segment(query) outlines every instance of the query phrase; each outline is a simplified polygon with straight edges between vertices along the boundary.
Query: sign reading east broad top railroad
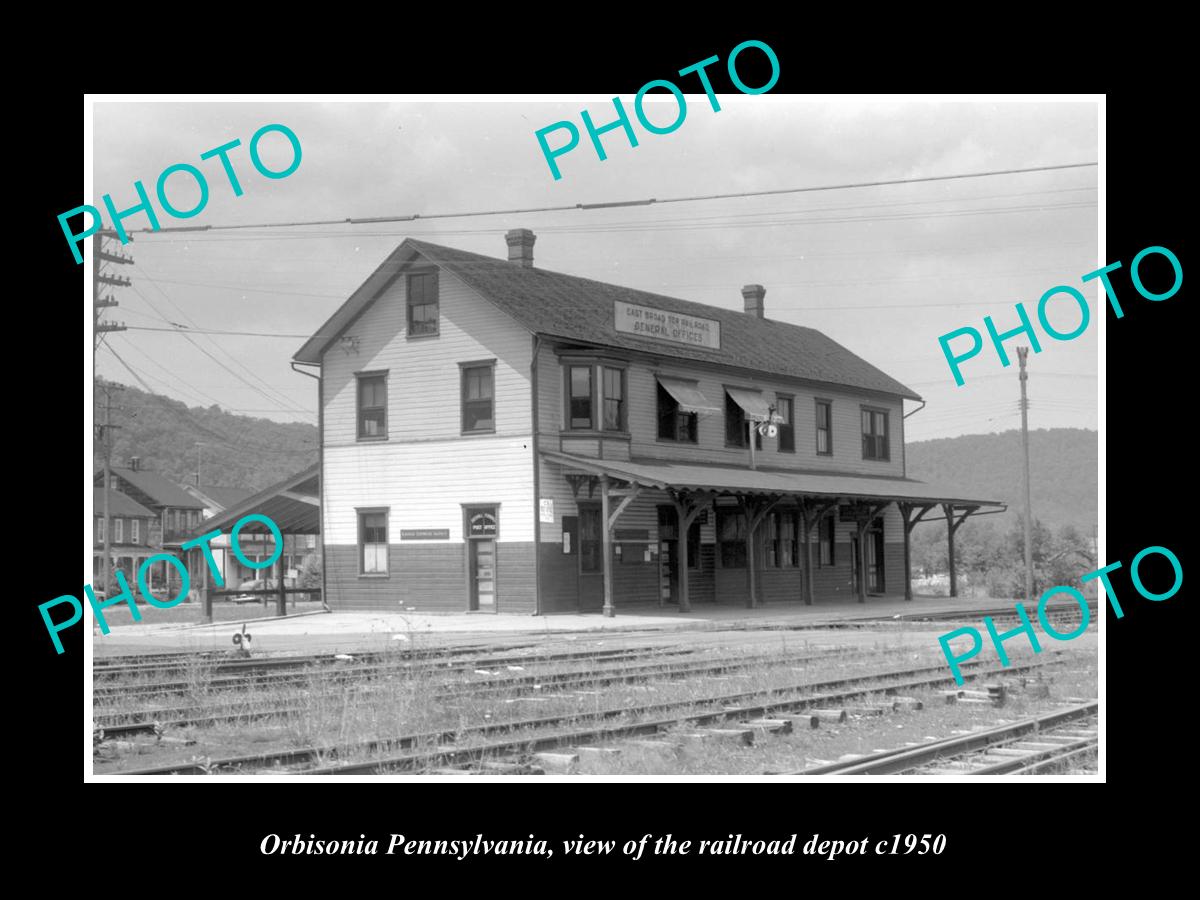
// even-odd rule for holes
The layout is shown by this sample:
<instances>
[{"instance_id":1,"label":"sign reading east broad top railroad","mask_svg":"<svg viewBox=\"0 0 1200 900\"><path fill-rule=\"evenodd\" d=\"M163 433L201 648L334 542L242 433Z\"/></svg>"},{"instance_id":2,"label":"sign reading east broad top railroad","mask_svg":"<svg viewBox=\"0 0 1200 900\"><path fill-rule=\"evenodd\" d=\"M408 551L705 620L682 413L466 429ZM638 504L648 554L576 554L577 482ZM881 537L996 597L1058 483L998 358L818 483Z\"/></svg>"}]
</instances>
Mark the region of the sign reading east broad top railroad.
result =
<instances>
[{"instance_id":1,"label":"sign reading east broad top railroad","mask_svg":"<svg viewBox=\"0 0 1200 900\"><path fill-rule=\"evenodd\" d=\"M650 307L632 304L621 301L614 301L615 327L617 331L673 343L716 349L720 349L720 322L712 319L692 317Z\"/></svg>"}]
</instances>

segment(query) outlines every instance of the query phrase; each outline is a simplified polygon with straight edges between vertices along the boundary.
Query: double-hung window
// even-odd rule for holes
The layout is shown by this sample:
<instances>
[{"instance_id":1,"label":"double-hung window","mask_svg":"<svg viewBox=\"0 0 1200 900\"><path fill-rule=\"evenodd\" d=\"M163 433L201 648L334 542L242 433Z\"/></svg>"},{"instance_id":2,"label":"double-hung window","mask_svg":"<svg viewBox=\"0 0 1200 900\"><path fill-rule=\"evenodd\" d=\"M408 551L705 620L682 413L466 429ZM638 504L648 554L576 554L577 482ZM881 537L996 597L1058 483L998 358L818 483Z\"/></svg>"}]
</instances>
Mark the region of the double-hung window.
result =
<instances>
[{"instance_id":1,"label":"double-hung window","mask_svg":"<svg viewBox=\"0 0 1200 900\"><path fill-rule=\"evenodd\" d=\"M823 566L833 566L835 561L835 519L834 514L830 513L820 520L818 524L819 545L818 565Z\"/></svg>"},{"instance_id":2,"label":"double-hung window","mask_svg":"<svg viewBox=\"0 0 1200 900\"><path fill-rule=\"evenodd\" d=\"M795 452L794 427L794 403L791 397L777 395L776 406L776 415L782 420L777 423L778 431L778 442L777 447L779 452Z\"/></svg>"},{"instance_id":3,"label":"double-hung window","mask_svg":"<svg viewBox=\"0 0 1200 900\"><path fill-rule=\"evenodd\" d=\"M684 412L676 398L659 383L657 389L658 439L687 443L697 443L697 429L698 417L695 412Z\"/></svg>"},{"instance_id":4,"label":"double-hung window","mask_svg":"<svg viewBox=\"0 0 1200 900\"><path fill-rule=\"evenodd\" d=\"M889 460L888 433L888 412L869 408L863 408L861 412L862 418L862 442L864 459Z\"/></svg>"},{"instance_id":5,"label":"double-hung window","mask_svg":"<svg viewBox=\"0 0 1200 900\"><path fill-rule=\"evenodd\" d=\"M747 529L746 517L739 511L717 507L717 538L719 546L719 554L722 568L745 568L747 559L747 547L746 543Z\"/></svg>"},{"instance_id":6,"label":"double-hung window","mask_svg":"<svg viewBox=\"0 0 1200 900\"><path fill-rule=\"evenodd\" d=\"M387 372L381 373L361 373L357 375L357 435L359 439L385 439L387 435Z\"/></svg>"},{"instance_id":7,"label":"double-hung window","mask_svg":"<svg viewBox=\"0 0 1200 900\"><path fill-rule=\"evenodd\" d=\"M436 271L409 273L407 281L407 302L408 336L413 337L437 335L439 330L438 276Z\"/></svg>"},{"instance_id":8,"label":"double-hung window","mask_svg":"<svg viewBox=\"0 0 1200 900\"><path fill-rule=\"evenodd\" d=\"M826 400L816 400L816 451L818 455L832 455L831 430L831 402Z\"/></svg>"},{"instance_id":9,"label":"double-hung window","mask_svg":"<svg viewBox=\"0 0 1200 900\"><path fill-rule=\"evenodd\" d=\"M385 508L384 509L358 510L358 529L359 541L360 575L388 575L388 512Z\"/></svg>"},{"instance_id":10,"label":"double-hung window","mask_svg":"<svg viewBox=\"0 0 1200 900\"><path fill-rule=\"evenodd\" d=\"M603 431L625 431L625 369L603 365L601 369L602 377Z\"/></svg>"},{"instance_id":11,"label":"double-hung window","mask_svg":"<svg viewBox=\"0 0 1200 900\"><path fill-rule=\"evenodd\" d=\"M140 520L136 518L130 519L130 542L134 544L140 544Z\"/></svg>"},{"instance_id":12,"label":"double-hung window","mask_svg":"<svg viewBox=\"0 0 1200 900\"><path fill-rule=\"evenodd\" d=\"M462 433L493 432L495 428L494 407L494 364L470 364L462 366Z\"/></svg>"}]
</instances>

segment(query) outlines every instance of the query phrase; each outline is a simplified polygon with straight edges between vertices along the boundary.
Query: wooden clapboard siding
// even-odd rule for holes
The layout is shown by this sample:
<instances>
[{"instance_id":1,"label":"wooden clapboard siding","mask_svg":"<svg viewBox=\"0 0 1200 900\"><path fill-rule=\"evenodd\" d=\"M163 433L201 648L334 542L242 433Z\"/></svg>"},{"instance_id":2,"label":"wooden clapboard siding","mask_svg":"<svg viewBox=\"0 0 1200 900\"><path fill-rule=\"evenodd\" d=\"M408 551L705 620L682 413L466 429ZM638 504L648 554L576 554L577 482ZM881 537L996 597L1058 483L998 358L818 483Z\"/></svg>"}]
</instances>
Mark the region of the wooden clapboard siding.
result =
<instances>
[{"instance_id":1,"label":"wooden clapboard siding","mask_svg":"<svg viewBox=\"0 0 1200 900\"><path fill-rule=\"evenodd\" d=\"M406 278L400 275L345 333L358 340L357 352L348 352L336 341L324 355L324 447L352 446L362 448L388 444L451 439L463 446L490 439L483 435L461 436L461 384L459 363L495 359L495 414L497 437L531 434L530 372L531 344L528 332L448 272L439 274L439 335L407 339ZM356 371L388 370L387 442L358 442L356 438Z\"/></svg>"},{"instance_id":2,"label":"wooden clapboard siding","mask_svg":"<svg viewBox=\"0 0 1200 900\"><path fill-rule=\"evenodd\" d=\"M406 339L406 278L399 276L346 332L358 340L357 353L347 353L338 342L326 352L323 365L325 405L323 443L324 540L330 545L357 545L357 507L389 507L389 541L399 541L401 529L449 528L451 543L462 542L462 504L499 504L501 542L532 542L534 513L529 365L532 346L527 332L445 270L439 274L439 335ZM461 379L459 363L495 359L495 434L461 434ZM356 371L388 370L387 440L362 442L356 439Z\"/></svg>"}]
</instances>

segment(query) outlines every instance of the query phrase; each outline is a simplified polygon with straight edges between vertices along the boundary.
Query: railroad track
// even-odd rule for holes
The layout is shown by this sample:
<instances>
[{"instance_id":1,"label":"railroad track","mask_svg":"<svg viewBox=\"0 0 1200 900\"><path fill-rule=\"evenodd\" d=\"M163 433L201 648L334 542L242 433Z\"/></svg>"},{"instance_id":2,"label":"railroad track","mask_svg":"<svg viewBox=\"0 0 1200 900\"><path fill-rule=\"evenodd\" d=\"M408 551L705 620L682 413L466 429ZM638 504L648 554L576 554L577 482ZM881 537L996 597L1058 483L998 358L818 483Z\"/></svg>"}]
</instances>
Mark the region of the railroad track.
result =
<instances>
[{"instance_id":1,"label":"railroad track","mask_svg":"<svg viewBox=\"0 0 1200 900\"><path fill-rule=\"evenodd\" d=\"M1077 761L1097 751L1098 739L1094 721L1098 715L1098 701L1091 701L1011 724L954 737L786 773L790 775L886 775L899 774L966 775L1033 774Z\"/></svg>"},{"instance_id":2,"label":"railroad track","mask_svg":"<svg viewBox=\"0 0 1200 900\"><path fill-rule=\"evenodd\" d=\"M436 695L439 700L451 701L463 698L482 699L509 694L528 694L537 691L543 696L584 688L588 689L625 683L678 679L691 676L715 676L763 665L793 666L805 663L836 661L840 658L853 659L853 651L838 649L827 652L781 656L777 654L761 654L716 660L700 660L678 663L650 663L640 666L623 665L612 669L589 669L538 675L533 674L442 686ZM157 733L174 728L209 726L227 722L239 722L284 717L304 712L301 706L269 706L248 709L243 704L214 713L211 707L179 707L96 715L94 728L103 731L107 738L143 733ZM609 665L620 660L605 659L604 664ZM134 722L123 721L131 718L139 719Z\"/></svg>"},{"instance_id":3,"label":"railroad track","mask_svg":"<svg viewBox=\"0 0 1200 900\"><path fill-rule=\"evenodd\" d=\"M943 664L814 683L798 684L677 701L540 718L523 719L361 742L347 746L305 747L223 759L175 763L155 767L114 771L110 774L150 775L207 774L224 771L248 772L265 769L298 774L358 774L426 768L435 763L461 765L495 756L509 756L590 742L651 735L682 724L696 725L761 718L773 713L825 708L875 694L891 694L937 687L953 681ZM1003 677L1052 665L1061 650L1033 663L986 669L981 662L965 664L963 678ZM332 762L348 755L393 753L364 761Z\"/></svg>"},{"instance_id":4,"label":"railroad track","mask_svg":"<svg viewBox=\"0 0 1200 900\"><path fill-rule=\"evenodd\" d=\"M357 678L379 674L430 672L440 674L462 673L479 669L503 668L512 665L545 665L584 659L597 659L606 661L633 660L662 656L686 655L696 652L695 648L668 648L647 649L614 648L585 650L554 654L489 656L450 660L436 659L424 662L412 662L392 657L382 657L377 661L357 664L362 655L351 654L353 662L322 656L316 664L296 658L278 666L284 671L267 671L251 667L218 677L146 683L108 682L93 685L93 695L98 698L116 695L169 695L190 692L199 685L207 689L280 686L306 682L312 677Z\"/></svg>"}]
</instances>

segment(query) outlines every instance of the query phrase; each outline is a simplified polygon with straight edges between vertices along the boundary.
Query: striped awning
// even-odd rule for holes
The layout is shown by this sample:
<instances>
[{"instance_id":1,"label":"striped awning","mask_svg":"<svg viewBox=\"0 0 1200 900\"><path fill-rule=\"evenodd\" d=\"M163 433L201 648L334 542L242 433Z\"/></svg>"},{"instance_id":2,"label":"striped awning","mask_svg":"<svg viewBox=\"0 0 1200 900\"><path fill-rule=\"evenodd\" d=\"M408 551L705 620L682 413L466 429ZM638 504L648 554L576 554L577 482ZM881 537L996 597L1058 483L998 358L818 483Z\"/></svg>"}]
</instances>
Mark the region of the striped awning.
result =
<instances>
[{"instance_id":1,"label":"striped awning","mask_svg":"<svg viewBox=\"0 0 1200 900\"><path fill-rule=\"evenodd\" d=\"M730 396L744 411L749 420L762 422L770 419L769 405L760 391L731 387L726 387L726 391Z\"/></svg>"},{"instance_id":2,"label":"striped awning","mask_svg":"<svg viewBox=\"0 0 1200 900\"><path fill-rule=\"evenodd\" d=\"M676 401L683 412L705 414L718 412L719 408L712 404L702 393L697 386L697 382L684 379L658 375L657 379L659 383Z\"/></svg>"}]
</instances>

